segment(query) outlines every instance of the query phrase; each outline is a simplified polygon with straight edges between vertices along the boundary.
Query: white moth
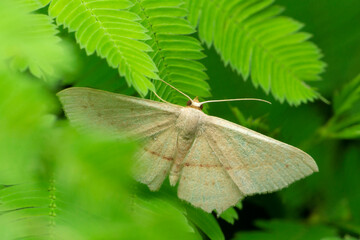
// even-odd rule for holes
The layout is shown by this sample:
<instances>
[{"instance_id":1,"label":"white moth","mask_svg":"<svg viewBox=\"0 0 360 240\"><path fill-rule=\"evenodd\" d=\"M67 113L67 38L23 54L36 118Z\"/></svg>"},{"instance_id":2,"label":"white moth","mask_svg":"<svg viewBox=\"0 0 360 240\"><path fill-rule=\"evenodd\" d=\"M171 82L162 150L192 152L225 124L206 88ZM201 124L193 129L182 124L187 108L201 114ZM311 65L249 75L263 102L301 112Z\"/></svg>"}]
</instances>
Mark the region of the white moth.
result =
<instances>
[{"instance_id":1,"label":"white moth","mask_svg":"<svg viewBox=\"0 0 360 240\"><path fill-rule=\"evenodd\" d=\"M316 163L309 155L299 149L223 119L207 115L201 111L202 104L195 99L189 101L186 107L97 90L88 88L69 88L58 93L66 114L72 123L78 126L87 128L100 127L108 130L115 134L129 133L133 136L144 139L145 144L137 158L135 176L136 180L147 185L153 191L158 190L168 175L172 186L178 184L178 197L208 212L215 210L219 214L246 196L261 193L273 192L287 186L291 183L308 175L318 170Z\"/></svg>"}]
</instances>

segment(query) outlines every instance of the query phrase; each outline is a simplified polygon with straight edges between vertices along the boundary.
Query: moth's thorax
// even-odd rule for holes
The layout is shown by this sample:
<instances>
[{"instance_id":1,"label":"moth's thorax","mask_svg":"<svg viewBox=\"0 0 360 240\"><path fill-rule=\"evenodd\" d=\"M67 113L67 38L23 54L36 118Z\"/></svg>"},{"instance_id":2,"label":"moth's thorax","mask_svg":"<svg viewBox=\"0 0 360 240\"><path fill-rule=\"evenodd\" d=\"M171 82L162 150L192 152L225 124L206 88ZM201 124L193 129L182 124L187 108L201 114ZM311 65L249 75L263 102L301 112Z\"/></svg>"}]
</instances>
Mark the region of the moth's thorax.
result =
<instances>
[{"instance_id":1,"label":"moth's thorax","mask_svg":"<svg viewBox=\"0 0 360 240\"><path fill-rule=\"evenodd\" d=\"M189 107L185 107L181 109L179 116L176 123L176 127L178 128L180 136L184 137L185 138L191 138L195 137L195 135L201 123L201 118L205 115L203 112L193 108Z\"/></svg>"}]
</instances>

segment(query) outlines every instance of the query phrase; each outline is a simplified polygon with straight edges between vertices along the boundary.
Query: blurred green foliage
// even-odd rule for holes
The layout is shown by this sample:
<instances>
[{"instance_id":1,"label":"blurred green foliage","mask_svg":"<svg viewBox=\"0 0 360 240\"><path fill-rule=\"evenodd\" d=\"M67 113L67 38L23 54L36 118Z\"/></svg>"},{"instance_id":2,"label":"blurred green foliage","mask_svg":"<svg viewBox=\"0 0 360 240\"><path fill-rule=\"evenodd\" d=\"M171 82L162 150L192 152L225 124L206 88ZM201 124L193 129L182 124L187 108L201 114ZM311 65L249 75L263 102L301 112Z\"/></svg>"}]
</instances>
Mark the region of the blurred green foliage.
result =
<instances>
[{"instance_id":1,"label":"blurred green foliage","mask_svg":"<svg viewBox=\"0 0 360 240\"><path fill-rule=\"evenodd\" d=\"M235 240L253 240L257 239L270 240L274 239L283 240L294 240L299 239L318 240L328 236L332 236L337 232L329 227L313 225L308 225L302 224L288 220L289 221L274 220L269 221L258 221L254 224L260 228L266 230L261 232L241 232L236 235Z\"/></svg>"},{"instance_id":2,"label":"blurred green foliage","mask_svg":"<svg viewBox=\"0 0 360 240\"><path fill-rule=\"evenodd\" d=\"M0 136L0 239L224 239L358 239L360 235L360 142L360 82L359 69L360 47L360 30L355 23L360 21L360 2L353 0L344 2L319 0L315 2L309 0L275 1L286 8L284 14L305 23L304 30L313 34L312 40L323 52L325 61L328 65L322 81L312 82L318 92L331 101L330 105L318 101L295 107L280 103L261 89L255 88L251 81L242 81L240 76L222 62L222 49L206 48L203 55L199 43L204 36L191 35L193 45L181 45L193 52L191 63L171 68L163 65L161 60L155 59L162 50L149 38L147 43L157 50L151 54L160 76L165 76L164 72L169 71L180 89L192 95L196 94L188 73L198 73L195 78L204 89L203 98L208 96L207 82L211 88L212 99L246 97L257 97L273 101L271 106L255 102L215 103L206 109L209 113L235 122L300 148L309 153L319 165L319 173L297 182L277 193L250 197L219 215L206 213L187 204L177 198L175 189L166 182L159 192L150 192L147 187L133 181L129 170L138 145L124 140L115 142L102 133L77 133L64 118L55 94L67 85L90 87L137 96L136 88L128 87L124 78L104 60L95 55L88 56L77 44L75 34L57 26L48 15L48 1L30 0L11 1L0 1ZM158 4L168 4L181 20L185 13L186 3L180 8L175 7L180 1L145 1L148 9ZM181 99L168 89L155 84L170 101L177 102ZM176 52L179 46L167 45L169 51L163 57L186 54ZM158 33L139 18L138 22L145 25L147 34L152 37ZM178 34L184 36L196 31L186 22L187 30L179 30ZM137 4L127 10L144 17ZM186 83L178 80L182 70L187 78ZM205 65L206 75L202 74Z\"/></svg>"}]
</instances>

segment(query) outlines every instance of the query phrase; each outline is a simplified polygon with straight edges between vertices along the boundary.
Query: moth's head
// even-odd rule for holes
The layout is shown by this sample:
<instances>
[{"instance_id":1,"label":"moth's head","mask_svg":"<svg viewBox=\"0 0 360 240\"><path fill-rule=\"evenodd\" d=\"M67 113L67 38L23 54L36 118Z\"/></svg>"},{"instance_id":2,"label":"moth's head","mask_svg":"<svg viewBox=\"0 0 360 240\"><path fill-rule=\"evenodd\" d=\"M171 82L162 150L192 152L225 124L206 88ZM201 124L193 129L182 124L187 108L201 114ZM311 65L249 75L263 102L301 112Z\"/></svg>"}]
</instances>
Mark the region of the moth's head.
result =
<instances>
[{"instance_id":1,"label":"moth's head","mask_svg":"<svg viewBox=\"0 0 360 240\"><path fill-rule=\"evenodd\" d=\"M200 110L204 109L203 108L203 107L202 103L199 102L198 97L196 97L192 100L190 100L187 102L187 106L190 107Z\"/></svg>"}]
</instances>

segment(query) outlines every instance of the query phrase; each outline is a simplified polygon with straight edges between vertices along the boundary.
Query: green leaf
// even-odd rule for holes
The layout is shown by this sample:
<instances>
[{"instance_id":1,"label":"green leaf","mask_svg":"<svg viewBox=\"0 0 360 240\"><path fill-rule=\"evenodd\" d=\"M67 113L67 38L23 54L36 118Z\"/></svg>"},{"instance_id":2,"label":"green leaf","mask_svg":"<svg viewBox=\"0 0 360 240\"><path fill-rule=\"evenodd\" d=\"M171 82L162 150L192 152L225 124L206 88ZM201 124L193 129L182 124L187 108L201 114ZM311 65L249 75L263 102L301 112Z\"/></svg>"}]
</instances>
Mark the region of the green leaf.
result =
<instances>
[{"instance_id":1,"label":"green leaf","mask_svg":"<svg viewBox=\"0 0 360 240\"><path fill-rule=\"evenodd\" d=\"M124 76L129 86L133 86L143 97L147 94L149 90L153 90L153 85L148 78L158 79L157 67L147 52L152 51L150 46L141 41L151 38L146 34L147 30L139 22L140 19L138 15L129 11L129 9L133 4L127 0L114 0L110 1L104 0L98 0L94 1L86 0L76 0L72 1L64 0L55 0L50 3L49 12L51 16L56 17L56 21L59 25L62 24L71 31L75 31L76 38L81 48L85 48L88 55L93 54L95 51L100 57L105 58L110 66L118 69L120 75Z\"/></svg>"},{"instance_id":2,"label":"green leaf","mask_svg":"<svg viewBox=\"0 0 360 240\"><path fill-rule=\"evenodd\" d=\"M60 38L56 36L57 32L51 20L48 16L41 14L35 14L29 13L27 8L23 8L22 4L26 4L26 1L20 3L11 1L0 1L0 13L2 17L0 20L0 30L1 34L0 43L0 52L2 53L0 57L0 66L5 63L10 65L14 69L22 71L28 70L36 77L49 81L59 79L62 74L69 71L69 65L73 62L70 50L66 44L60 42Z\"/></svg>"},{"instance_id":3,"label":"green leaf","mask_svg":"<svg viewBox=\"0 0 360 240\"><path fill-rule=\"evenodd\" d=\"M222 213L221 212L220 218L221 218L231 224L235 224L233 223L238 219L238 215L236 211L232 206L231 208L229 208Z\"/></svg>"},{"instance_id":4,"label":"green leaf","mask_svg":"<svg viewBox=\"0 0 360 240\"><path fill-rule=\"evenodd\" d=\"M186 212L190 221L193 223L202 231L212 240L221 240L225 239L220 227L217 222L214 216L208 213L207 213L200 209L192 207L193 206L187 206L186 208Z\"/></svg>"},{"instance_id":5,"label":"green leaf","mask_svg":"<svg viewBox=\"0 0 360 240\"><path fill-rule=\"evenodd\" d=\"M23 8L27 11L29 12L37 10L41 8L42 8L48 4L52 0L12 0L17 3Z\"/></svg>"},{"instance_id":6,"label":"green leaf","mask_svg":"<svg viewBox=\"0 0 360 240\"><path fill-rule=\"evenodd\" d=\"M162 239L198 239L199 235L195 232L189 224L187 219L179 209L171 201L167 201L167 199L157 198L149 199L138 197L134 201L132 214L135 218L139 218L142 224L150 226L154 226L153 220L149 219L149 215L157 216L161 215L161 218L155 218L159 223L157 224L158 230L152 229L153 233L158 232L152 237L157 238L162 237Z\"/></svg>"},{"instance_id":7,"label":"green leaf","mask_svg":"<svg viewBox=\"0 0 360 240\"><path fill-rule=\"evenodd\" d=\"M348 139L352 139L359 138L360 136L360 115L357 119L359 120L359 122L358 124L349 126L344 129L340 131L335 135L337 137L335 138Z\"/></svg>"},{"instance_id":8,"label":"green leaf","mask_svg":"<svg viewBox=\"0 0 360 240\"><path fill-rule=\"evenodd\" d=\"M267 93L271 92L275 98L281 102L285 100L292 105L298 105L308 101L312 101L320 96L308 83L313 81L320 80L319 74L323 72L325 65L320 59L322 55L316 45L308 41L310 34L299 32L303 25L288 17L278 16L284 9L272 5L273 0L256 0L244 1L240 0L216 1L194 0L196 1L188 1L189 19L194 26L198 26L199 38L209 46L213 45L226 65L228 64L246 79L250 76L255 87L259 86Z\"/></svg>"},{"instance_id":9,"label":"green leaf","mask_svg":"<svg viewBox=\"0 0 360 240\"><path fill-rule=\"evenodd\" d=\"M360 138L360 75L359 75L344 86L340 92L335 94L334 99L334 114L328 122L323 128L321 133L326 137L336 138L343 139L353 139Z\"/></svg>"},{"instance_id":10,"label":"green leaf","mask_svg":"<svg viewBox=\"0 0 360 240\"><path fill-rule=\"evenodd\" d=\"M42 166L42 159L38 157L42 150L40 145L43 140L38 138L39 134L46 132L51 124L48 120L48 115L54 108L54 99L49 96L37 83L14 73L0 73L0 110L1 114L0 119L0 183L8 185L34 181L34 175L27 173L32 169L34 165Z\"/></svg>"},{"instance_id":11,"label":"green leaf","mask_svg":"<svg viewBox=\"0 0 360 240\"><path fill-rule=\"evenodd\" d=\"M334 106L333 104L335 115L340 115L345 112L353 108L355 104L359 101L360 101L360 73L358 76L353 79L353 80L346 84L340 92L335 94L334 99Z\"/></svg>"},{"instance_id":12,"label":"green leaf","mask_svg":"<svg viewBox=\"0 0 360 240\"><path fill-rule=\"evenodd\" d=\"M154 51L149 53L159 70L159 77L180 90L192 96L198 96L202 98L210 96L210 87L206 81L208 77L204 71L205 67L198 61L206 56L202 53L202 48L199 41L189 35L196 31L184 17L186 16L186 9L184 8L182 0L162 0L158 1L148 0L141 0L132 2L136 3L132 9L136 13L143 19L142 23L146 27L151 38L145 42L152 47ZM188 100L170 87L159 81L155 81L156 90L159 96L174 103L185 104ZM151 99L159 100L154 94Z\"/></svg>"},{"instance_id":13,"label":"green leaf","mask_svg":"<svg viewBox=\"0 0 360 240\"><path fill-rule=\"evenodd\" d=\"M336 236L336 231L329 227L321 225L309 225L290 221L282 220L260 221L260 220L256 222L256 226L264 230L265 231L242 232L238 232L233 240L251 240L255 239L270 240L276 239L277 240L295 240L299 239L316 240L321 239L325 237L331 237Z\"/></svg>"},{"instance_id":14,"label":"green leaf","mask_svg":"<svg viewBox=\"0 0 360 240\"><path fill-rule=\"evenodd\" d=\"M141 198L148 202L154 199L157 201L161 200L170 203L180 211L187 219L190 225L192 226L195 233L199 234L198 229L210 239L224 239L224 236L220 227L218 223L213 215L202 210L194 207L187 203L179 199L176 194L176 189L170 186L168 181L165 181L160 191L156 192L150 192L147 186L143 185L136 190L136 196Z\"/></svg>"},{"instance_id":15,"label":"green leaf","mask_svg":"<svg viewBox=\"0 0 360 240\"><path fill-rule=\"evenodd\" d=\"M236 206L240 211L242 208L242 202L240 201L233 207L231 207L224 211L224 213L223 211L219 217L231 224L235 224L233 223L239 218L237 213L235 209Z\"/></svg>"}]
</instances>

